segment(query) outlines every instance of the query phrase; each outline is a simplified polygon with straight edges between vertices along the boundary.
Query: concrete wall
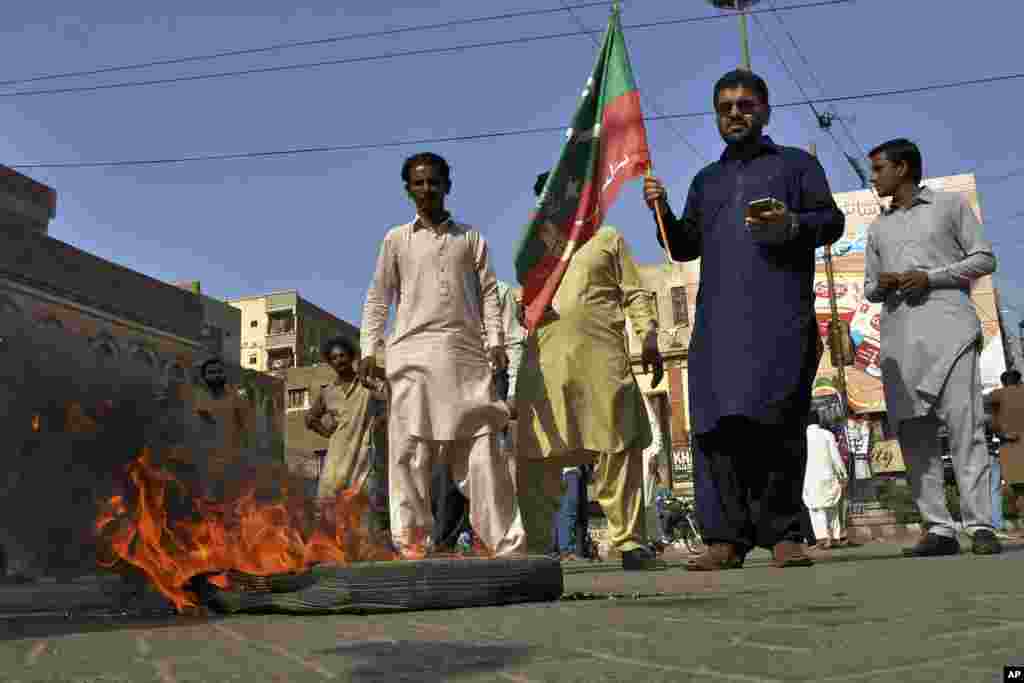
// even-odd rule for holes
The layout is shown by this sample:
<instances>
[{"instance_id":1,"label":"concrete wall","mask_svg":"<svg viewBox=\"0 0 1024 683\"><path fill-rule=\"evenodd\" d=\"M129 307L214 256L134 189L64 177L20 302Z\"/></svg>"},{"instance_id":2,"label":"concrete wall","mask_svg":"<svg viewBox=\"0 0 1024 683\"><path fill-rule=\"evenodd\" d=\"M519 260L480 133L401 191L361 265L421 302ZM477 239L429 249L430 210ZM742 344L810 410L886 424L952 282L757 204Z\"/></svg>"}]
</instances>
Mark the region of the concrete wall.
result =
<instances>
[{"instance_id":1,"label":"concrete wall","mask_svg":"<svg viewBox=\"0 0 1024 683\"><path fill-rule=\"evenodd\" d=\"M328 365L322 364L314 367L290 368L286 374L286 391L304 391L306 399L304 408L286 408L285 417L285 458L290 470L307 478L315 478L317 473L314 453L319 450L327 450L328 440L306 428L305 417L323 387L334 381L335 373Z\"/></svg>"},{"instance_id":2,"label":"concrete wall","mask_svg":"<svg viewBox=\"0 0 1024 683\"><path fill-rule=\"evenodd\" d=\"M203 324L200 334L201 339L209 350L216 352L230 365L235 366L241 365L241 347L242 311L226 302L205 295L198 294L203 310Z\"/></svg>"},{"instance_id":3,"label":"concrete wall","mask_svg":"<svg viewBox=\"0 0 1024 683\"><path fill-rule=\"evenodd\" d=\"M0 165L0 229L13 228L25 229L43 234L47 233L49 224L56 212L57 194L53 189L8 167Z\"/></svg>"},{"instance_id":4,"label":"concrete wall","mask_svg":"<svg viewBox=\"0 0 1024 683\"><path fill-rule=\"evenodd\" d=\"M202 303L191 293L87 253L58 240L23 227L11 227L0 231L0 279L56 295L79 304L100 309L118 317L188 339L198 339L203 316Z\"/></svg>"}]
</instances>

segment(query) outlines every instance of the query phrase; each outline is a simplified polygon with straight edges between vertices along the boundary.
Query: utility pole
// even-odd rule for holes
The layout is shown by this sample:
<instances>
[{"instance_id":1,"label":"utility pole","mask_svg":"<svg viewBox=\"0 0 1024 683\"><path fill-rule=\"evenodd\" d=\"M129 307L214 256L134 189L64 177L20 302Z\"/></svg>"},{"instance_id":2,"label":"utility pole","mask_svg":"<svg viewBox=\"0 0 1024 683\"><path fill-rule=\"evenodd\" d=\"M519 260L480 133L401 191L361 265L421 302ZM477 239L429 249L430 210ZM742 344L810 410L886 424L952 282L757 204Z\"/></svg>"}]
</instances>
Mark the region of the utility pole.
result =
<instances>
[{"instance_id":1,"label":"utility pole","mask_svg":"<svg viewBox=\"0 0 1024 683\"><path fill-rule=\"evenodd\" d=\"M839 395L843 418L848 415L848 396L845 367L853 362L852 346L847 325L839 317L835 291L835 280L831 245L825 244L824 253L826 276L831 318L828 336L830 357L836 372L836 388ZM817 156L815 143L811 143L808 150L812 156Z\"/></svg>"},{"instance_id":2,"label":"utility pole","mask_svg":"<svg viewBox=\"0 0 1024 683\"><path fill-rule=\"evenodd\" d=\"M749 43L749 36L746 12L747 9L761 0L707 0L711 5L719 9L736 11L738 15L740 27L742 57L743 61L741 68L747 71L752 71Z\"/></svg>"}]
</instances>

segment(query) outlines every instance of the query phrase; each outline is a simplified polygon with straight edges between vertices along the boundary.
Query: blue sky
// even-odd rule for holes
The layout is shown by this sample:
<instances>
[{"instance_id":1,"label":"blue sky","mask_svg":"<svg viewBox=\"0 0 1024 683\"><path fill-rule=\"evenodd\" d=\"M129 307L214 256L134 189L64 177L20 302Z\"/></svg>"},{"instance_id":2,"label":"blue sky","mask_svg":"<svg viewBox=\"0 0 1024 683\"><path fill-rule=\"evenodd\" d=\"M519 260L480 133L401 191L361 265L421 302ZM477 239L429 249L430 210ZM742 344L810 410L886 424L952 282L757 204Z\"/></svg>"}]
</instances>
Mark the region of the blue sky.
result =
<instances>
[{"instance_id":1,"label":"blue sky","mask_svg":"<svg viewBox=\"0 0 1024 683\"><path fill-rule=\"evenodd\" d=\"M0 163L117 160L427 138L568 124L594 59L595 45L585 36L458 52L219 80L77 94L3 97L4 91L95 84L360 56L579 30L568 13L561 13L173 66L0 88ZM533 201L533 178L556 160L563 136L554 133L417 147L146 167L26 170L59 191L58 215L51 225L52 236L167 282L199 279L205 293L223 298L294 288L311 301L357 324L379 243L388 227L412 217L398 174L404 157L427 148L452 162L454 189L448 203L458 218L479 227L490 242L498 276L513 281L513 247ZM405 2L255 0L244 4L215 1L90 3L55 0L6 6L0 30L0 80L557 6L560 0ZM858 0L849 4L784 12L783 17L829 97L1022 72L1022 63L1013 59L1024 19L1024 2L988 3ZM1024 99L1024 80L837 104L863 149L893 137L909 136L922 146L927 176L977 172L985 221L1001 261L997 280L1008 305L1024 311L1024 277L1018 269L1024 250L1021 197L1024 170L1017 119ZM628 25L715 13L704 1L625 0L622 4L627 41L647 114L709 111L712 83L741 60L736 18L629 31ZM677 210L693 175L723 148L712 117L648 124L655 171L666 180ZM764 13L750 27L753 68L769 82L774 103L803 99L764 34L776 43L811 97L823 95L774 16ZM775 110L769 133L782 144L805 146L815 141L834 191L857 189L858 183L829 137L819 130L807 106ZM626 234L640 262L662 260L637 181L625 187L608 219ZM576 10L588 28L603 29L607 8ZM855 150L837 123L836 134L851 154ZM776 0L780 8L805 0Z\"/></svg>"}]
</instances>

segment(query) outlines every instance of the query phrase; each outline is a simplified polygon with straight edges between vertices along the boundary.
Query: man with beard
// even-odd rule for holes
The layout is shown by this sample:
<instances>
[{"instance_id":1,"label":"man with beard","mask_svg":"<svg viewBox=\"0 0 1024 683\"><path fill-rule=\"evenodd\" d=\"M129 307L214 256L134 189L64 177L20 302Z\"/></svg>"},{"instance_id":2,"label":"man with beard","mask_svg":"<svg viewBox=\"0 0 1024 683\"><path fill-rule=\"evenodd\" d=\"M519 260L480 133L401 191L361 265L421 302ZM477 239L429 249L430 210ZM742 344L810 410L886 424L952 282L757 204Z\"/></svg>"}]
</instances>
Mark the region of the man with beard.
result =
<instances>
[{"instance_id":1,"label":"man with beard","mask_svg":"<svg viewBox=\"0 0 1024 683\"><path fill-rule=\"evenodd\" d=\"M305 419L307 428L328 439L329 443L325 460L318 483L317 499L322 504L335 500L339 492L353 488L369 489L372 478L383 478L384 472L375 470L378 463L371 462L372 444L376 423L384 414L384 395L370 389L357 379L354 365L359 355L354 343L343 337L336 337L325 342L322 348L322 357L336 373L336 379L321 391ZM381 537L384 528L380 521L371 517L370 532Z\"/></svg>"},{"instance_id":2,"label":"man with beard","mask_svg":"<svg viewBox=\"0 0 1024 683\"><path fill-rule=\"evenodd\" d=\"M496 434L508 424L509 412L504 402L493 400L492 368L506 368L495 275L489 260L487 243L476 229L453 220L444 205L452 186L448 162L434 153L420 153L407 159L400 174L418 213L413 221L389 230L381 248L363 312L360 376L367 376L376 368L372 351L383 335L392 302L397 310L386 346L386 373L391 393L389 423L389 502L393 541L405 557L429 552L434 530L430 485L432 465L439 461L451 463L453 479L469 500L471 524L476 537L490 552L503 557L525 552L525 538L508 462L498 446ZM489 349L485 350L480 330L486 324Z\"/></svg>"},{"instance_id":3,"label":"man with beard","mask_svg":"<svg viewBox=\"0 0 1024 683\"><path fill-rule=\"evenodd\" d=\"M965 198L959 193L937 192L922 186L923 166L919 148L907 139L895 139L871 150L872 181L880 197L892 198L891 205L869 226L865 255L865 299L882 304L880 361L888 420L897 431L913 494L927 531L919 543L903 553L916 557L959 554L956 526L946 504L942 455L938 437L939 422L946 424L959 493L964 530L971 537L974 554L1001 553L1001 545L994 532L990 483L991 461L985 438L985 420L979 364L983 331L970 295L972 282L995 271L996 260L981 225Z\"/></svg>"},{"instance_id":4,"label":"man with beard","mask_svg":"<svg viewBox=\"0 0 1024 683\"><path fill-rule=\"evenodd\" d=\"M522 502L531 553L551 552L553 521L562 491L562 468L594 463L595 498L607 516L611 544L622 554L622 567L627 570L646 570L659 566L655 555L647 545L643 491L643 452L652 442L651 426L641 391L632 372L626 337L627 318L643 341L643 370L653 369L651 387L659 385L664 372L658 345L653 292L643 288L637 266L621 232L605 224L574 253L549 310L527 342L517 382L517 492ZM538 177L534 189L539 197L546 183L547 173Z\"/></svg>"},{"instance_id":5,"label":"man with beard","mask_svg":"<svg viewBox=\"0 0 1024 683\"><path fill-rule=\"evenodd\" d=\"M197 464L205 474L202 484L203 493L206 497L222 500L227 493L226 475L229 467L239 462L243 448L248 446L248 431L252 421L251 406L227 380L226 369L221 358L214 356L203 361L199 368L200 383L193 392L191 406L198 432L198 451L206 460Z\"/></svg>"},{"instance_id":6,"label":"man with beard","mask_svg":"<svg viewBox=\"0 0 1024 683\"><path fill-rule=\"evenodd\" d=\"M662 183L654 177L645 178L645 198L650 209L661 212L671 257L682 261L701 260L700 282L688 364L692 426L717 494L701 502L720 506L721 515L702 514L707 552L689 562L688 569L709 571L740 567L747 552L755 546L771 549L776 567L811 565L803 545L802 485L806 459L805 431L819 342L814 306L815 249L841 238L846 218L835 204L821 163L803 150L778 145L762 133L770 118L769 92L765 81L749 71L733 71L722 77L714 86L713 103L726 148L720 159L701 170L691 184L680 219L673 215Z\"/></svg>"}]
</instances>

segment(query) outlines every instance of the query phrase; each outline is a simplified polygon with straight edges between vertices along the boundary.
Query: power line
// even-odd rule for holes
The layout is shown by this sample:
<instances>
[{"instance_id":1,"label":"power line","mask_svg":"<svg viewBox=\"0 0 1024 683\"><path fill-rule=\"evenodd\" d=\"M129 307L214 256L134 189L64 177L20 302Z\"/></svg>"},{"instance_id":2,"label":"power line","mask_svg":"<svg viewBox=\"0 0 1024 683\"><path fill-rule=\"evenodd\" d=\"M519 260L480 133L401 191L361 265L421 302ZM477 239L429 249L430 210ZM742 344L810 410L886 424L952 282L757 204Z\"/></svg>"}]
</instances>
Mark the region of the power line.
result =
<instances>
[{"instance_id":1,"label":"power line","mask_svg":"<svg viewBox=\"0 0 1024 683\"><path fill-rule=\"evenodd\" d=\"M827 91L822 82L817 76L813 67L803 51L800 47L793 34L786 25L780 13L777 9L775 0L771 0L773 7L773 15L782 29L787 35L794 50L805 66L809 75L816 85L821 94L825 95ZM852 130L843 117L837 117L841 125L855 149L859 154L863 154L865 148L861 146L854 136Z\"/></svg>"},{"instance_id":2,"label":"power line","mask_svg":"<svg viewBox=\"0 0 1024 683\"><path fill-rule=\"evenodd\" d=\"M808 100L808 105L820 127L824 129L831 139L839 151L841 155L846 156L846 152L832 130L821 126L822 117L814 103L809 100L807 93L803 86L795 74L786 61L779 47L771 37L757 16L752 17L766 40L773 49L779 61L804 98ZM848 165L847 168L856 178L857 182L862 182L863 178L859 177Z\"/></svg>"},{"instance_id":3,"label":"power line","mask_svg":"<svg viewBox=\"0 0 1024 683\"><path fill-rule=\"evenodd\" d=\"M520 11L482 17L461 19L436 23L321 38L280 42L263 46L157 60L85 70L56 73L0 81L0 86L18 85L55 79L91 76L162 66L173 65L270 52L293 48L318 46L362 39L386 37L411 32L425 31L558 13L565 11L559 7L543 9ZM607 0L587 2L572 6L579 9L612 4Z\"/></svg>"},{"instance_id":4,"label":"power line","mask_svg":"<svg viewBox=\"0 0 1024 683\"><path fill-rule=\"evenodd\" d=\"M82 86L21 90L12 92L0 93L0 98L4 98L96 92L120 89L230 78L235 77L285 72L409 57L459 52L477 49L507 46L587 35L599 32L593 31L575 31L535 36L523 36L510 39L472 43L463 45L418 49L388 53L283 65L171 77ZM638 30L722 19L726 15L717 14L636 24L622 27L631 30ZM819 0L821 1L789 6L781 9L792 10L849 3L854 0Z\"/></svg>"},{"instance_id":5,"label":"power line","mask_svg":"<svg viewBox=\"0 0 1024 683\"><path fill-rule=\"evenodd\" d=\"M704 162L709 162L707 156L700 152L694 144L682 134L671 120L665 120L665 123L669 128L693 153L697 158ZM586 27L573 8L564 0L560 1L565 10L581 30L587 31ZM650 107L657 115L663 115L654 99L645 96L641 90L641 96ZM595 45L600 48L600 44L597 38L591 33L590 35Z\"/></svg>"},{"instance_id":6,"label":"power line","mask_svg":"<svg viewBox=\"0 0 1024 683\"><path fill-rule=\"evenodd\" d=\"M171 158L160 158L135 160L80 162L40 162L7 164L11 167L26 169L81 168L159 165L189 162L284 156L312 153L373 150L406 146L463 142L524 135L565 131L565 126L552 126L432 138L427 138L385 142L296 148L284 150L200 155ZM922 86L876 91L833 97L801 100L773 105L775 109L807 106L812 102L817 104L872 99L907 94L913 94L976 85L1024 79L1024 73L1017 73ZM649 116L644 117L644 121L657 121L693 118L715 115L710 111L697 111L684 113Z\"/></svg>"}]
</instances>

